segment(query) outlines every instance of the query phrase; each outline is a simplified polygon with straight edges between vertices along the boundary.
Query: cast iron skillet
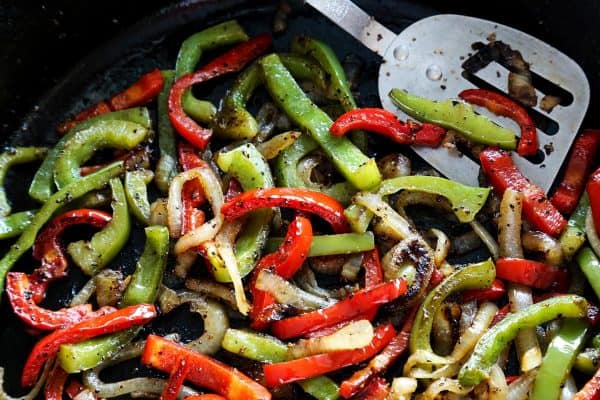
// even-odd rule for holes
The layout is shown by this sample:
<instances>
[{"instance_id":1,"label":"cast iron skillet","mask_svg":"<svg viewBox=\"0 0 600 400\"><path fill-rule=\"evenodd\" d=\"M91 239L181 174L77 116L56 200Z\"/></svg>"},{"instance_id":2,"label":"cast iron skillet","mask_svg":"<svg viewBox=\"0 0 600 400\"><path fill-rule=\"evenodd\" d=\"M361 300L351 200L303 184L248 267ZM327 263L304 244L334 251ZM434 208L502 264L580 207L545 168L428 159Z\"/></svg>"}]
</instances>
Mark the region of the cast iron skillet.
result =
<instances>
[{"instance_id":1,"label":"cast iron skillet","mask_svg":"<svg viewBox=\"0 0 600 400\"><path fill-rule=\"evenodd\" d=\"M108 97L134 81L143 73L154 68L172 68L180 44L187 36L208 26L236 17L251 35L271 31L272 20L277 1L216 0L193 2L170 6L140 21L77 63L62 80L43 95L30 90L30 95L37 107L19 119L21 127L4 139L4 145L53 145L57 139L53 128L62 120L85 107ZM600 10L594 1L582 2L580 9L575 9L573 18L564 18L564 11L551 1L536 1L520 7L508 4L489 6L472 2L460 2L449 7L446 2L428 1L426 6L418 2L368 0L357 2L380 21L397 32L417 19L441 12L453 12L493 19L528 32L550 43L571 56L586 69L592 85L592 111L596 96L600 94L599 77L600 41L595 40L593 27ZM332 44L340 59L349 54L355 54L365 62L358 103L364 106L379 106L375 81L380 60L345 33L331 25L326 19L309 8L294 2L295 12L289 22L288 30L275 40L275 50L286 50L292 36L299 33L311 35ZM14 317L4 295L0 312L0 365L6 368L5 389L12 394L22 393L18 383L23 363L36 338L24 333L22 324ZM190 338L199 335L202 325L191 320L186 312L183 309L151 327L160 334L176 332ZM36 206L26 195L27 184L22 183L33 174L34 167L15 168L9 177L8 190L16 211ZM52 309L63 306L85 280L75 268L71 268L69 279L52 285L44 305ZM130 273L139 254L144 240L142 230L134 229L130 243L110 267ZM231 82L230 78L202 87L201 95L217 102ZM136 363L108 374L122 378L125 370L129 374L146 375L150 372ZM25 258L15 269L30 272L34 263ZM584 127L598 122L598 117L591 112ZM6 109L0 116L8 120Z\"/></svg>"}]
</instances>

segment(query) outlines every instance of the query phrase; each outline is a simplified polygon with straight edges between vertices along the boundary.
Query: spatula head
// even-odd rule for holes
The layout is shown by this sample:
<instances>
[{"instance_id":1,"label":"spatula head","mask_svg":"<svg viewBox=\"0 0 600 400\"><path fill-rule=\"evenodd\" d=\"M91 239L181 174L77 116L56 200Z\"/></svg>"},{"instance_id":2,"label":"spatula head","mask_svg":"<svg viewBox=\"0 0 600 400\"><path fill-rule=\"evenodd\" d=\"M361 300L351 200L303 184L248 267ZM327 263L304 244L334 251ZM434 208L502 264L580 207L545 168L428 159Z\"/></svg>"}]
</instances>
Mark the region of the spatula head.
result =
<instances>
[{"instance_id":1,"label":"spatula head","mask_svg":"<svg viewBox=\"0 0 600 400\"><path fill-rule=\"evenodd\" d=\"M547 192L557 175L582 122L588 107L590 93L589 84L583 70L573 60L549 45L525 33L503 25L480 19L456 15L436 15L416 22L401 32L387 49L379 73L379 93L383 107L398 114L402 119L407 118L391 101L388 94L392 88L400 88L419 96L437 100L456 99L462 90L478 87L492 88L508 94L508 69L495 61L473 74L468 74L461 65L475 53L471 46L475 42L487 43L490 39L504 42L514 50L518 50L529 65L534 77L538 101L536 106L527 109L539 122L537 132L541 150L532 161L513 154L514 162L524 174ZM421 147L416 149L417 153L447 177L470 185L478 185L479 166L474 161L453 149L442 147L435 149ZM541 98L553 91L563 92L561 103L548 112L539 107ZM519 134L519 126L510 119L494 115L477 106L476 111L489 117L499 124Z\"/></svg>"}]
</instances>

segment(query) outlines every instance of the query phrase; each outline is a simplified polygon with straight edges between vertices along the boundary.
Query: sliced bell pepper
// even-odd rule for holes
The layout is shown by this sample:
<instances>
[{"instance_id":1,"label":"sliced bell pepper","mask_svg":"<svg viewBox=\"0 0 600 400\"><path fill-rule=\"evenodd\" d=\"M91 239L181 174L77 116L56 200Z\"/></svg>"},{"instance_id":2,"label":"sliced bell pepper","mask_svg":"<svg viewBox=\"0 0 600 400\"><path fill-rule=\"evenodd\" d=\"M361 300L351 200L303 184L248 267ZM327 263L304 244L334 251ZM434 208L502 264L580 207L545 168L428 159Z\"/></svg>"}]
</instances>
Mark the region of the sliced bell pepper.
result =
<instances>
[{"instance_id":1,"label":"sliced bell pepper","mask_svg":"<svg viewBox=\"0 0 600 400\"><path fill-rule=\"evenodd\" d=\"M183 208L181 234L185 234L202 225L205 221L205 213L198 208L206 202L206 200L201 183L197 180L193 180L185 183L182 189L182 200ZM201 159L193 147L189 143L181 142L178 146L178 154L179 162L183 171L185 171L202 166L206 165L205 161Z\"/></svg>"},{"instance_id":2,"label":"sliced bell pepper","mask_svg":"<svg viewBox=\"0 0 600 400\"><path fill-rule=\"evenodd\" d=\"M586 190L589 197L590 205L593 219L596 230L600 232L600 168L599 168L591 175L587 184Z\"/></svg>"},{"instance_id":3,"label":"sliced bell pepper","mask_svg":"<svg viewBox=\"0 0 600 400\"><path fill-rule=\"evenodd\" d=\"M600 369L598 369L592 378L585 384L583 388L572 397L572 400L596 400L600 399Z\"/></svg>"},{"instance_id":4,"label":"sliced bell pepper","mask_svg":"<svg viewBox=\"0 0 600 400\"><path fill-rule=\"evenodd\" d=\"M581 318L586 316L588 309L588 304L584 298L574 295L565 295L551 298L524 308L515 313L510 314L484 333L470 357L460 370L459 375L460 384L464 386L473 386L478 384L489 376L489 371L506 345L515 338L521 328L532 328L559 317L568 318Z\"/></svg>"},{"instance_id":5,"label":"sliced bell pepper","mask_svg":"<svg viewBox=\"0 0 600 400\"><path fill-rule=\"evenodd\" d=\"M578 201L585 188L586 179L592 170L597 153L600 148L600 130L594 129L586 129L577 137L573 145L565 171L564 176L554 194L550 200L559 211L566 215L570 214L574 211Z\"/></svg>"},{"instance_id":6,"label":"sliced bell pepper","mask_svg":"<svg viewBox=\"0 0 600 400\"><path fill-rule=\"evenodd\" d=\"M586 246L577 254L576 259L580 269L586 277L592 288L596 296L600 298L600 261L599 259L591 248Z\"/></svg>"},{"instance_id":7,"label":"sliced bell pepper","mask_svg":"<svg viewBox=\"0 0 600 400\"><path fill-rule=\"evenodd\" d=\"M581 197L574 212L570 217L564 230L559 239L561 247L563 252L563 256L568 260L572 258L586 241L585 222L589 206L589 199L587 194L585 191L581 196Z\"/></svg>"},{"instance_id":8,"label":"sliced bell pepper","mask_svg":"<svg viewBox=\"0 0 600 400\"><path fill-rule=\"evenodd\" d=\"M373 232L369 231L362 233L347 233L323 235L317 235L313 236L313 240L309 252L308 257L314 257L355 253L366 252L375 248L375 241ZM265 251L273 252L277 250L284 240L284 238L278 237L270 237L265 247Z\"/></svg>"},{"instance_id":9,"label":"sliced bell pepper","mask_svg":"<svg viewBox=\"0 0 600 400\"><path fill-rule=\"evenodd\" d=\"M187 90L194 84L205 82L216 77L227 73L239 71L250 61L266 51L271 44L271 38L267 35L262 35L251 39L239 45L218 57L198 71L184 75L173 84L169 97L168 103L169 117L173 125L180 135L197 148L201 149L205 148L212 134L212 130L201 127L185 113L182 104L182 97Z\"/></svg>"},{"instance_id":10,"label":"sliced bell pepper","mask_svg":"<svg viewBox=\"0 0 600 400\"><path fill-rule=\"evenodd\" d=\"M476 113L470 104L451 100L441 101L434 101L411 94L399 89L392 89L389 94L393 103L403 111L417 120L431 123L460 132L468 139L474 142L501 147L510 151L517 147L515 133L498 125L489 119Z\"/></svg>"},{"instance_id":11,"label":"sliced bell pepper","mask_svg":"<svg viewBox=\"0 0 600 400\"><path fill-rule=\"evenodd\" d=\"M309 99L282 63L276 53L260 58L259 63L262 69L265 85L274 100L296 125L308 131L314 140L317 141L338 170L355 188L367 190L377 186L382 179L374 159L369 158L347 139L334 137L329 134L329 129L333 121Z\"/></svg>"},{"instance_id":12,"label":"sliced bell pepper","mask_svg":"<svg viewBox=\"0 0 600 400\"><path fill-rule=\"evenodd\" d=\"M184 357L180 357L174 364L160 397L161 400L176 400L179 392L190 369L190 365L186 361Z\"/></svg>"},{"instance_id":13,"label":"sliced bell pepper","mask_svg":"<svg viewBox=\"0 0 600 400\"><path fill-rule=\"evenodd\" d=\"M66 387L65 392L70 400L74 400L76 396L78 396L81 392L86 391L88 392L90 397L86 397L87 400L94 399L98 399L97 395L93 392L86 388L79 380L75 379L71 379L70 384Z\"/></svg>"},{"instance_id":14,"label":"sliced bell pepper","mask_svg":"<svg viewBox=\"0 0 600 400\"><path fill-rule=\"evenodd\" d=\"M459 93L459 97L472 104L483 106L495 114L513 119L519 125L521 133L521 137L517 147L517 151L520 156L528 156L535 155L538 149L538 144L536 128L534 121L523 107L514 101L507 97L495 92L483 89L467 89Z\"/></svg>"},{"instance_id":15,"label":"sliced bell pepper","mask_svg":"<svg viewBox=\"0 0 600 400\"><path fill-rule=\"evenodd\" d=\"M5 217L0 217L0 240L4 240L18 236L22 233L25 228L29 226L35 216L36 210L31 210L29 211L25 211L13 213Z\"/></svg>"},{"instance_id":16,"label":"sliced bell pepper","mask_svg":"<svg viewBox=\"0 0 600 400\"><path fill-rule=\"evenodd\" d=\"M507 188L522 192L524 196L523 203L523 211L527 219L535 228L544 232L552 236L558 236L563 230L567 222L560 213L547 198L543 190L531 182L517 169L512 160L509 153L493 148L487 148L480 153L481 168L497 193L501 196Z\"/></svg>"},{"instance_id":17,"label":"sliced bell pepper","mask_svg":"<svg viewBox=\"0 0 600 400\"><path fill-rule=\"evenodd\" d=\"M163 194L168 193L168 188L173 177L177 175L176 154L176 146L175 131L170 121L168 114L168 98L174 79L174 71L170 70L163 70L162 73L164 82L163 87L158 96L157 103L157 132L159 155L155 170L155 180L156 185Z\"/></svg>"},{"instance_id":18,"label":"sliced bell pepper","mask_svg":"<svg viewBox=\"0 0 600 400\"><path fill-rule=\"evenodd\" d=\"M293 360L264 365L263 368L267 387L273 387L321 375L352 365L362 362L369 359L381 351L394 337L396 333L391 323L379 326L375 330L372 342L368 345L360 349L339 351L321 354Z\"/></svg>"},{"instance_id":19,"label":"sliced bell pepper","mask_svg":"<svg viewBox=\"0 0 600 400\"><path fill-rule=\"evenodd\" d=\"M139 169L134 171L128 171L125 173L124 186L127 202L132 215L135 216L137 220L146 225L149 223L150 213L150 204L148 198L147 184L150 183L154 175L150 170Z\"/></svg>"},{"instance_id":20,"label":"sliced bell pepper","mask_svg":"<svg viewBox=\"0 0 600 400\"><path fill-rule=\"evenodd\" d=\"M62 400L66 382L69 376L60 366L57 362L52 368L47 378L44 388L44 400Z\"/></svg>"},{"instance_id":21,"label":"sliced bell pepper","mask_svg":"<svg viewBox=\"0 0 600 400\"><path fill-rule=\"evenodd\" d=\"M568 271L536 261L517 258L501 257L496 262L496 274L498 278L504 279L513 282L540 289L547 289L554 285L558 285L562 282L568 281L569 277Z\"/></svg>"},{"instance_id":22,"label":"sliced bell pepper","mask_svg":"<svg viewBox=\"0 0 600 400\"><path fill-rule=\"evenodd\" d=\"M271 395L268 390L239 371L214 359L194 351L182 345L156 335L149 335L146 342L141 358L142 362L165 372L171 372L178 361L183 358L189 366L189 372L186 377L187 380L200 387L209 389L229 399L236 400L254 400L271 399Z\"/></svg>"},{"instance_id":23,"label":"sliced bell pepper","mask_svg":"<svg viewBox=\"0 0 600 400\"><path fill-rule=\"evenodd\" d=\"M344 215L344 207L334 199L320 192L311 190L295 188L286 188L274 187L276 188L258 189L249 190L225 202L222 207L221 211L226 220L231 221L259 208L278 207L283 207L296 209L302 211L316 214L328 222L336 233L344 233L350 230L346 219Z\"/></svg>"},{"instance_id":24,"label":"sliced bell pepper","mask_svg":"<svg viewBox=\"0 0 600 400\"><path fill-rule=\"evenodd\" d=\"M479 302L489 301L493 301L497 300L503 296L506 292L505 286L503 282L499 279L495 279L492 284L490 288L482 289L476 289L464 291L462 294L463 301L467 302L472 300L476 300ZM496 262L496 273L498 277L498 265Z\"/></svg>"},{"instance_id":25,"label":"sliced bell pepper","mask_svg":"<svg viewBox=\"0 0 600 400\"><path fill-rule=\"evenodd\" d=\"M157 314L154 306L145 304L125 308L105 315L101 315L55 331L41 339L34 347L27 360L24 367L21 379L21 385L24 387L32 386L36 381L39 374L45 362L56 354L62 344L71 343L77 343L94 337L111 333L126 329L133 326L145 324L154 318Z\"/></svg>"},{"instance_id":26,"label":"sliced bell pepper","mask_svg":"<svg viewBox=\"0 0 600 400\"><path fill-rule=\"evenodd\" d=\"M56 130L59 135L64 135L73 128L78 125L85 121L111 112L112 111L109 104L105 101L102 101L89 107L76 114L74 117L64 122L57 126Z\"/></svg>"},{"instance_id":27,"label":"sliced bell pepper","mask_svg":"<svg viewBox=\"0 0 600 400\"><path fill-rule=\"evenodd\" d=\"M252 309L250 315L252 322L251 326L253 329L262 330L267 328L269 324L274 318L275 310L272 306L276 303L274 297L269 293L256 288L256 281L260 272L266 268L286 279L290 279L298 270L302 265L308 256L309 251L313 236L311 223L309 219L301 215L296 215L295 219L289 224L287 233L282 245L277 251L266 256L261 259L254 268L250 288L253 299Z\"/></svg>"},{"instance_id":28,"label":"sliced bell pepper","mask_svg":"<svg viewBox=\"0 0 600 400\"><path fill-rule=\"evenodd\" d=\"M381 377L373 377L369 382L365 388L358 393L352 398L355 400L383 400L387 399L390 389L389 385L385 379Z\"/></svg>"},{"instance_id":29,"label":"sliced bell pepper","mask_svg":"<svg viewBox=\"0 0 600 400\"><path fill-rule=\"evenodd\" d=\"M405 294L407 290L405 279L395 279L370 288L366 288L355 292L329 307L276 321L272 325L272 331L279 339L287 339L306 335L306 334L349 320L370 310L375 306L385 304L396 299Z\"/></svg>"},{"instance_id":30,"label":"sliced bell pepper","mask_svg":"<svg viewBox=\"0 0 600 400\"><path fill-rule=\"evenodd\" d=\"M349 111L344 114L337 119L330 128L330 133L335 136L342 136L348 132L357 129L361 129L372 132L378 133L391 139L397 143L402 144L432 147L438 147L441 143L446 131L445 129L435 125L425 123L421 125L417 124L406 124L401 122L395 114L386 110L377 108L362 108Z\"/></svg>"}]
</instances>

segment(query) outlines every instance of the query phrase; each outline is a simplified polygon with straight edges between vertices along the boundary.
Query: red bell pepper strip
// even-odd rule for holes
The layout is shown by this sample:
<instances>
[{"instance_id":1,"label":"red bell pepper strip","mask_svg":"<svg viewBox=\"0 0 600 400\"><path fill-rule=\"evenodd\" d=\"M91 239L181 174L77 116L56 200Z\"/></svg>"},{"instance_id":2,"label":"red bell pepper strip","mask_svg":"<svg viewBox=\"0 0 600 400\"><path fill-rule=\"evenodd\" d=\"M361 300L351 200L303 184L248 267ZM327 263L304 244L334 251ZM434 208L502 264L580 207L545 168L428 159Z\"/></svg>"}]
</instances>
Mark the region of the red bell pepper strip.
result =
<instances>
[{"instance_id":1,"label":"red bell pepper strip","mask_svg":"<svg viewBox=\"0 0 600 400\"><path fill-rule=\"evenodd\" d=\"M181 136L194 146L200 149L204 149L212 135L212 130L207 128L203 128L184 112L182 104L182 95L194 84L202 83L227 73L240 71L247 64L252 60L263 53L270 47L272 40L269 35L260 35L249 40L239 45L223 54L196 72L184 75L174 83L169 94L168 103L168 111L169 117L174 127Z\"/></svg>"},{"instance_id":2,"label":"red bell pepper strip","mask_svg":"<svg viewBox=\"0 0 600 400\"><path fill-rule=\"evenodd\" d=\"M434 268L432 272L432 275L429 282L429 286L433 288L440 284L445 278L445 277L444 273L440 270L436 268Z\"/></svg>"},{"instance_id":3,"label":"red bell pepper strip","mask_svg":"<svg viewBox=\"0 0 600 400\"><path fill-rule=\"evenodd\" d=\"M370 361L366 367L356 372L349 378L343 381L339 390L339 394L344 398L349 398L355 395L367 387L369 382L374 376L382 374L391 366L406 352L413 323L418 307L413 307L410 313L407 317L400 332L393 338L381 352Z\"/></svg>"},{"instance_id":4,"label":"red bell pepper strip","mask_svg":"<svg viewBox=\"0 0 600 400\"><path fill-rule=\"evenodd\" d=\"M490 326L493 326L502 320L511 312L510 310L510 306L511 305L507 304L506 305L502 307L498 310L491 323Z\"/></svg>"},{"instance_id":5,"label":"red bell pepper strip","mask_svg":"<svg viewBox=\"0 0 600 400\"><path fill-rule=\"evenodd\" d=\"M92 398L98 399L97 395L93 392L87 389L80 381L76 379L72 379L69 384L65 390L66 393L68 397L72 400L83 391L87 390Z\"/></svg>"},{"instance_id":6,"label":"red bell pepper strip","mask_svg":"<svg viewBox=\"0 0 600 400\"><path fill-rule=\"evenodd\" d=\"M375 330L373 340L369 345L359 349L338 351L315 355L284 362L263 365L263 370L267 387L273 387L321 375L352 365L362 362L372 357L379 352L392 340L395 335L395 330L391 324L378 326Z\"/></svg>"},{"instance_id":7,"label":"red bell pepper strip","mask_svg":"<svg viewBox=\"0 0 600 400\"><path fill-rule=\"evenodd\" d=\"M109 103L113 111L125 109L143 105L156 98L162 89L164 81L163 76L159 69L156 69L141 76L139 80L123 91L112 97L109 101Z\"/></svg>"},{"instance_id":8,"label":"red bell pepper strip","mask_svg":"<svg viewBox=\"0 0 600 400\"><path fill-rule=\"evenodd\" d=\"M574 143L567 165L564 176L556 191L550 200L559 211L566 215L570 215L575 209L582 193L585 187L586 179L592 170L597 153L600 148L600 130L594 129L586 129L577 138Z\"/></svg>"},{"instance_id":9,"label":"red bell pepper strip","mask_svg":"<svg viewBox=\"0 0 600 400\"><path fill-rule=\"evenodd\" d=\"M255 189L249 190L225 202L222 207L221 211L227 221L231 221L259 208L280 207L291 208L315 214L319 216L328 222L336 233L345 233L350 231L350 227L344 213L344 207L335 199L319 191L297 188L272 187L274 188Z\"/></svg>"},{"instance_id":10,"label":"red bell pepper strip","mask_svg":"<svg viewBox=\"0 0 600 400\"><path fill-rule=\"evenodd\" d=\"M9 301L16 315L25 323L34 328L42 330L52 330L61 329L80 322L87 319L113 312L117 309L108 306L100 308L98 311L93 312L91 304L84 304L69 308L65 308L55 311L48 310L39 306L35 303L30 280L26 274L19 272L9 272L6 278L6 290Z\"/></svg>"},{"instance_id":11,"label":"red bell pepper strip","mask_svg":"<svg viewBox=\"0 0 600 400\"><path fill-rule=\"evenodd\" d=\"M383 271L381 265L378 249L376 247L372 250L364 253L363 260L363 266L365 269L365 288L370 288L379 285L384 281L383 276ZM379 307L375 306L361 316L357 317L357 319L365 319L372 321L375 317L378 311Z\"/></svg>"},{"instance_id":12,"label":"red bell pepper strip","mask_svg":"<svg viewBox=\"0 0 600 400\"><path fill-rule=\"evenodd\" d=\"M57 133L61 135L65 134L72 128L82 122L88 119L104 114L108 113L112 111L109 104L103 101L85 109L77 114L71 119L60 124L56 129Z\"/></svg>"},{"instance_id":13,"label":"red bell pepper strip","mask_svg":"<svg viewBox=\"0 0 600 400\"><path fill-rule=\"evenodd\" d=\"M518 144L517 151L520 156L526 156L535 155L538 149L538 141L535 123L524 108L516 102L507 97L492 91L481 89L470 89L460 92L459 97L470 103L484 107L497 115L508 117L518 123L521 133L521 137Z\"/></svg>"},{"instance_id":14,"label":"red bell pepper strip","mask_svg":"<svg viewBox=\"0 0 600 400\"><path fill-rule=\"evenodd\" d=\"M367 386L354 397L353 396L353 400L385 400L387 397L390 391L389 385L385 379L381 377L375 377L369 382Z\"/></svg>"},{"instance_id":15,"label":"red bell pepper strip","mask_svg":"<svg viewBox=\"0 0 600 400\"><path fill-rule=\"evenodd\" d=\"M508 152L494 148L486 148L480 154L481 168L496 191L501 196L507 188L522 192L524 196L523 207L523 211L527 219L535 228L552 236L558 236L566 226L567 222L559 212L546 197L543 190L529 181L517 168L514 164Z\"/></svg>"},{"instance_id":16,"label":"red bell pepper strip","mask_svg":"<svg viewBox=\"0 0 600 400\"><path fill-rule=\"evenodd\" d=\"M159 336L149 334L141 358L142 362L164 372L171 372L178 361L183 358L189 366L189 371L185 379L199 387L206 388L232 400L251 400L270 399L271 395L268 390L236 369L205 355L196 352L184 346Z\"/></svg>"},{"instance_id":17,"label":"red bell pepper strip","mask_svg":"<svg viewBox=\"0 0 600 400\"><path fill-rule=\"evenodd\" d=\"M296 316L276 321L272 325L272 331L279 339L288 339L305 335L310 332L312 332L346 321L363 314L376 306L384 304L394 300L406 293L407 287L404 279L395 279L371 288L367 288L359 290L329 307L306 313Z\"/></svg>"},{"instance_id":18,"label":"red bell pepper strip","mask_svg":"<svg viewBox=\"0 0 600 400\"><path fill-rule=\"evenodd\" d=\"M587 184L587 193L589 197L593 220L596 231L600 232L600 167L591 175Z\"/></svg>"},{"instance_id":19,"label":"red bell pepper strip","mask_svg":"<svg viewBox=\"0 0 600 400\"><path fill-rule=\"evenodd\" d=\"M479 302L490 301L494 301L498 299L503 296L506 292L505 286L503 282L499 279L495 279L490 287L485 289L479 289L465 290L462 294L463 301L467 302L472 300L476 300Z\"/></svg>"},{"instance_id":20,"label":"red bell pepper strip","mask_svg":"<svg viewBox=\"0 0 600 400\"><path fill-rule=\"evenodd\" d=\"M552 285L556 285L563 281L568 280L568 272L540 262L517 258L511 258L503 257L496 260L496 275L498 278L540 289L549 289Z\"/></svg>"},{"instance_id":21,"label":"red bell pepper strip","mask_svg":"<svg viewBox=\"0 0 600 400\"><path fill-rule=\"evenodd\" d=\"M277 251L266 256L261 259L254 268L250 288L253 299L252 308L250 316L253 321L251 325L252 329L262 330L267 328L271 321L273 321L276 315L276 309L273 307L276 303L275 298L269 293L256 288L256 281L260 272L265 269L269 269L285 279L290 279L298 270L307 259L312 241L313 234L310 219L298 213L295 218L290 224L283 242Z\"/></svg>"},{"instance_id":22,"label":"red bell pepper strip","mask_svg":"<svg viewBox=\"0 0 600 400\"><path fill-rule=\"evenodd\" d=\"M154 305L141 304L127 307L105 315L101 315L55 331L41 339L34 347L29 356L25 364L21 379L21 385L24 387L32 386L36 381L41 369L46 361L54 356L58 351L62 344L67 344L78 343L99 336L127 329L134 326L145 324L151 320L157 315Z\"/></svg>"},{"instance_id":23,"label":"red bell pepper strip","mask_svg":"<svg viewBox=\"0 0 600 400\"><path fill-rule=\"evenodd\" d=\"M594 375L583 387L580 391L576 393L572 400L600 400L600 368Z\"/></svg>"},{"instance_id":24,"label":"red bell pepper strip","mask_svg":"<svg viewBox=\"0 0 600 400\"><path fill-rule=\"evenodd\" d=\"M190 369L190 365L186 361L185 357L180 357L176 362L164 387L163 391L161 395L160 400L176 400L179 392Z\"/></svg>"},{"instance_id":25,"label":"red bell pepper strip","mask_svg":"<svg viewBox=\"0 0 600 400\"><path fill-rule=\"evenodd\" d=\"M45 400L63 400L63 394L66 381L69 375L66 371L64 371L58 363L55 363L47 378L44 388L44 396Z\"/></svg>"},{"instance_id":26,"label":"red bell pepper strip","mask_svg":"<svg viewBox=\"0 0 600 400\"><path fill-rule=\"evenodd\" d=\"M444 128L431 124L404 123L399 120L395 114L386 110L378 108L362 108L349 111L339 117L330 128L330 133L335 136L342 136L352 130L358 129L378 133L391 139L397 143L402 144L434 147L438 147L441 143L446 132Z\"/></svg>"},{"instance_id":27,"label":"red bell pepper strip","mask_svg":"<svg viewBox=\"0 0 600 400\"><path fill-rule=\"evenodd\" d=\"M205 213L198 208L206 202L204 191L199 181L195 179L184 183L182 190L182 201L183 205L182 222L182 235L187 233L200 226L205 222ZM178 149L179 163L184 171L206 165L206 162L199 156L194 148L188 143L180 143Z\"/></svg>"}]
</instances>

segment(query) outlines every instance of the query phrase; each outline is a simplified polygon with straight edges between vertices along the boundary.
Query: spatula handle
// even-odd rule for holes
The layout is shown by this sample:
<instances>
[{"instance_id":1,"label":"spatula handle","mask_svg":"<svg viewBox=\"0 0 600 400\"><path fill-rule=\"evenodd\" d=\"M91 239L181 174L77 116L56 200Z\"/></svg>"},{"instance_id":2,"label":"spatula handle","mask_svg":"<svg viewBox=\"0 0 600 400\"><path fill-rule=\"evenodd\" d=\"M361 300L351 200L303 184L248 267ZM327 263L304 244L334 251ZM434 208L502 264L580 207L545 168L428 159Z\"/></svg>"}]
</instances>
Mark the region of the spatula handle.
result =
<instances>
[{"instance_id":1,"label":"spatula handle","mask_svg":"<svg viewBox=\"0 0 600 400\"><path fill-rule=\"evenodd\" d=\"M327 17L334 23L357 39L365 46L383 57L384 53L397 35L378 22L350 0L306 0L306 2Z\"/></svg>"}]
</instances>

